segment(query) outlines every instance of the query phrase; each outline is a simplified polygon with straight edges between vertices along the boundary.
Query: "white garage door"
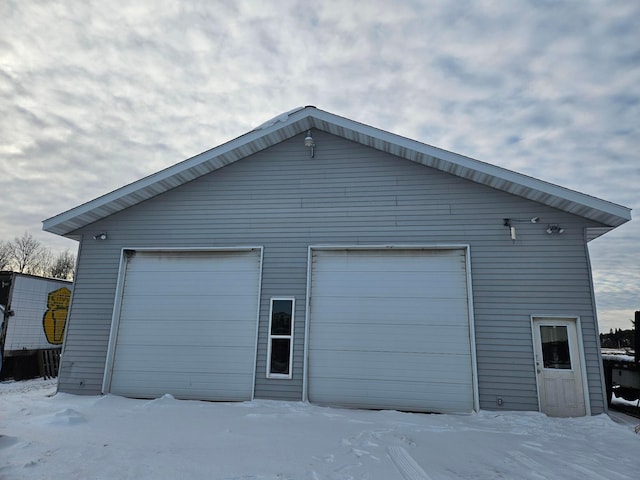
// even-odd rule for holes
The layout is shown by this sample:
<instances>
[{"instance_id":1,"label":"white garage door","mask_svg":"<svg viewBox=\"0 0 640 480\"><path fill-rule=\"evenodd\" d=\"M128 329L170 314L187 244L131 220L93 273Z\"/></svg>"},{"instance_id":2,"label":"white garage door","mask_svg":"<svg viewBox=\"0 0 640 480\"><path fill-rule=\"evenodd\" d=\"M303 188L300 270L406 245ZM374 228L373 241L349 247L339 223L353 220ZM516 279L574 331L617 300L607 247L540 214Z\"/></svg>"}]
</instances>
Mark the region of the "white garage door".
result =
<instances>
[{"instance_id":1,"label":"white garage door","mask_svg":"<svg viewBox=\"0 0 640 480\"><path fill-rule=\"evenodd\" d=\"M365 408L444 412L469 412L473 410L473 395L472 363L467 291L465 250L405 250L387 249L383 250L313 250L308 359L308 397L311 402Z\"/></svg>"},{"instance_id":2,"label":"white garage door","mask_svg":"<svg viewBox=\"0 0 640 480\"><path fill-rule=\"evenodd\" d=\"M260 265L260 250L247 251L203 252L136 252L127 261L111 374L110 389L112 393L127 396L152 398L168 393L180 398L187 398L230 401L251 399L253 390Z\"/></svg>"}]
</instances>

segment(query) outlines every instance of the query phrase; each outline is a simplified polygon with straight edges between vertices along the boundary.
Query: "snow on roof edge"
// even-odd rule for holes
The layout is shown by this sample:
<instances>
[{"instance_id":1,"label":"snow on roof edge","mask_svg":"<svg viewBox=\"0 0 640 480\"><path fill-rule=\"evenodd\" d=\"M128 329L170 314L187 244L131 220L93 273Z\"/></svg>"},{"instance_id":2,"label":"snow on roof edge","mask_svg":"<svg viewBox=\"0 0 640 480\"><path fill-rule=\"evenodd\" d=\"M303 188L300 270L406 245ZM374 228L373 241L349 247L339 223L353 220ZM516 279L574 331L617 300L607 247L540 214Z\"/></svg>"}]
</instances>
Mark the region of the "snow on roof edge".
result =
<instances>
[{"instance_id":1,"label":"snow on roof edge","mask_svg":"<svg viewBox=\"0 0 640 480\"><path fill-rule=\"evenodd\" d=\"M289 120L289 118L292 114L304 109L308 107L301 106L290 110L275 117L274 117L255 128L252 131L264 130L278 123L284 123Z\"/></svg>"}]
</instances>

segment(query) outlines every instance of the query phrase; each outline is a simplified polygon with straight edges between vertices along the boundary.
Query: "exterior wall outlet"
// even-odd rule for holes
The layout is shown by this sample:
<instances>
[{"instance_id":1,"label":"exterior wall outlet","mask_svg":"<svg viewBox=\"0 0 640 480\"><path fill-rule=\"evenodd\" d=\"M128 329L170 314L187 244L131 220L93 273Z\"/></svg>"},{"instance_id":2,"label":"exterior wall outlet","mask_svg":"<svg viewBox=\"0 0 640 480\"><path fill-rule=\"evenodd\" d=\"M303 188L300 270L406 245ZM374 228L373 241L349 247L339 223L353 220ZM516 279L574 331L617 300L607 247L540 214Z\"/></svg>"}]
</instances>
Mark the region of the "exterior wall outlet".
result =
<instances>
[{"instance_id":1,"label":"exterior wall outlet","mask_svg":"<svg viewBox=\"0 0 640 480\"><path fill-rule=\"evenodd\" d=\"M498 406L503 406L503 398L498 396L497 398L496 396L496 402Z\"/></svg>"}]
</instances>

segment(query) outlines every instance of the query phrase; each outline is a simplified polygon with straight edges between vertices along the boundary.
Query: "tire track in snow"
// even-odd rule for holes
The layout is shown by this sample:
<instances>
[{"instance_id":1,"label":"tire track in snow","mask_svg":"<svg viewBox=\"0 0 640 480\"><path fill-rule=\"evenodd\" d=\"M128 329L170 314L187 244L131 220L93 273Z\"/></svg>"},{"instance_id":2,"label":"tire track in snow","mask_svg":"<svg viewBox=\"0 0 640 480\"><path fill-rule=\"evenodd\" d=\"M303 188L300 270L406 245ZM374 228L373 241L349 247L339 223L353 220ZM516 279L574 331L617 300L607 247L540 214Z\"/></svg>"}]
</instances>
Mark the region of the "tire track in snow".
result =
<instances>
[{"instance_id":1,"label":"tire track in snow","mask_svg":"<svg viewBox=\"0 0 640 480\"><path fill-rule=\"evenodd\" d=\"M404 448L400 446L389 446L387 451L397 469L401 473L405 480L432 480L430 477Z\"/></svg>"}]
</instances>

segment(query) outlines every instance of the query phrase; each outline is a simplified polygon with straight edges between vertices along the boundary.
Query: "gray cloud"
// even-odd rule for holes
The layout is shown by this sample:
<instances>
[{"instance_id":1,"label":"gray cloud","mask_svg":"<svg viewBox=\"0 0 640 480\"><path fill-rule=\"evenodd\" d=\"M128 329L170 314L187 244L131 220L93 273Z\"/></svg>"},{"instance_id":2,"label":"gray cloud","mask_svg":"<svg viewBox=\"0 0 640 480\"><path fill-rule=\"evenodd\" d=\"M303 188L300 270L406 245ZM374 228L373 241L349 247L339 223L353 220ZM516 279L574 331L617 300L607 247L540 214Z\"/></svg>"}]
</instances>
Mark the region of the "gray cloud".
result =
<instances>
[{"instance_id":1,"label":"gray cloud","mask_svg":"<svg viewBox=\"0 0 640 480\"><path fill-rule=\"evenodd\" d=\"M310 104L371 125L637 209L640 205L637 151L640 140L640 7L636 2L474 1L327 1L312 3L294 0L273 1L159 2L25 2L6 0L0 6L0 189L11 204L0 213L0 238L9 239L28 230L54 248L72 248L74 243L40 231L41 220L228 140L293 107ZM640 264L640 230L635 221L591 243L595 283L602 327L624 326L637 305Z\"/></svg>"}]
</instances>

